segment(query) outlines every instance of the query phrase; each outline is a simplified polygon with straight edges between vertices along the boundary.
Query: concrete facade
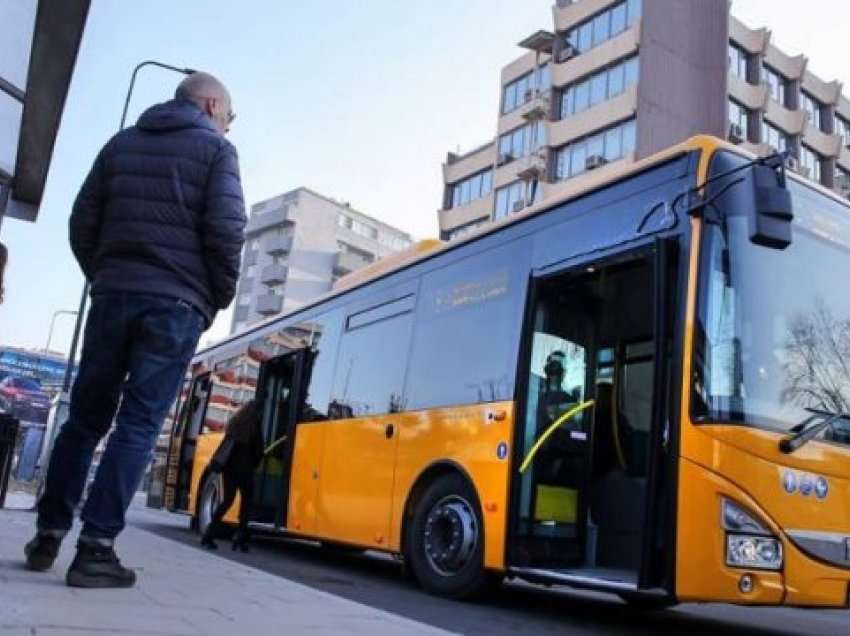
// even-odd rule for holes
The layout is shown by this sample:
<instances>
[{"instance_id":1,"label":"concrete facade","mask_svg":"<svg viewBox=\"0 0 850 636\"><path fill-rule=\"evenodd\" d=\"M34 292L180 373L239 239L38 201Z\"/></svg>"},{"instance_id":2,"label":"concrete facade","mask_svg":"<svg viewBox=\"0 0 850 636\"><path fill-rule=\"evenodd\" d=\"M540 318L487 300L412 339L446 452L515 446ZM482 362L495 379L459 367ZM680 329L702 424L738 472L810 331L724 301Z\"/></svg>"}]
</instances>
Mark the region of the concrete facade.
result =
<instances>
[{"instance_id":1,"label":"concrete facade","mask_svg":"<svg viewBox=\"0 0 850 636\"><path fill-rule=\"evenodd\" d=\"M231 332L235 332L273 315L294 310L330 290L337 279L367 264L408 247L413 243L410 235L353 209L349 204L337 201L305 188L299 188L253 205L246 231L246 240Z\"/></svg>"},{"instance_id":2,"label":"concrete facade","mask_svg":"<svg viewBox=\"0 0 850 636\"><path fill-rule=\"evenodd\" d=\"M730 139L761 155L788 149L790 168L846 195L850 193L850 101L842 94L840 83L822 80L809 71L806 56L790 56L773 46L768 29L750 29L730 15L728 0L689 2L678 0L558 0L553 8L552 31L540 30L518 44L527 51L502 69L495 139L464 155L449 153L443 167L444 196L438 215L441 237L448 241L545 199L579 191L598 181L599 172L609 173L696 134L705 133ZM763 68L770 68L780 79L781 88L773 88ZM519 131L533 124L536 132L530 136Z\"/></svg>"}]
</instances>

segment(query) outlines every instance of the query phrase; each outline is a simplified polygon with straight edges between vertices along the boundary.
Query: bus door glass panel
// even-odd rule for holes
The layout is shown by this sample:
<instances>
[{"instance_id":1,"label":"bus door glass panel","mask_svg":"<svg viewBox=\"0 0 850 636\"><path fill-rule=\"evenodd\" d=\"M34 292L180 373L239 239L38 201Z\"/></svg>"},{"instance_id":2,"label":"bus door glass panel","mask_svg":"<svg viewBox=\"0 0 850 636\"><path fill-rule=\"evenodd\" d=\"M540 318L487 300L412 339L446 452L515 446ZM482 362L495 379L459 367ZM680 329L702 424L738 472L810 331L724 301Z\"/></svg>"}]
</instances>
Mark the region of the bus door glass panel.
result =
<instances>
[{"instance_id":1,"label":"bus door glass panel","mask_svg":"<svg viewBox=\"0 0 850 636\"><path fill-rule=\"evenodd\" d=\"M543 434L572 409L576 414L556 426L520 476L518 533L523 552L519 555L526 563L540 566L597 569L623 573L623 581L634 582L638 572L646 494L647 461L653 390L654 306L652 261L645 259L598 265L538 282L528 371L525 422L521 443L522 457L527 457ZM581 410L576 408L593 400L593 405Z\"/></svg>"},{"instance_id":2,"label":"bus door glass panel","mask_svg":"<svg viewBox=\"0 0 850 636\"><path fill-rule=\"evenodd\" d=\"M186 407L183 426L180 436L179 448L177 450L179 461L177 479L177 494L175 502L176 508L182 510L188 509L193 464L197 442L203 426L210 390L210 374L207 373L194 381Z\"/></svg>"},{"instance_id":3,"label":"bus door glass panel","mask_svg":"<svg viewBox=\"0 0 850 636\"><path fill-rule=\"evenodd\" d=\"M283 524L286 507L286 496L288 488L292 441L293 420L295 411L293 400L295 396L299 362L303 356L297 352L267 361L260 374L259 404L260 408L260 425L264 453L255 474L254 497L252 516L254 520L279 526Z\"/></svg>"}]
</instances>

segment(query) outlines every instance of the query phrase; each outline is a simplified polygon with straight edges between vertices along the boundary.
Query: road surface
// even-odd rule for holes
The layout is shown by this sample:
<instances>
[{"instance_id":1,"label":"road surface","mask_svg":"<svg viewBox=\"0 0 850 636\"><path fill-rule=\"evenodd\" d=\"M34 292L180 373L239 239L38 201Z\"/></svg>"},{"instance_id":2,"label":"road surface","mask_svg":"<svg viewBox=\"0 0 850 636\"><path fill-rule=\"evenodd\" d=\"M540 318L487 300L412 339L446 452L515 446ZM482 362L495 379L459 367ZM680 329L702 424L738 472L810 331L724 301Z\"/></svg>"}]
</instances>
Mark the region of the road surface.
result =
<instances>
[{"instance_id":1,"label":"road surface","mask_svg":"<svg viewBox=\"0 0 850 636\"><path fill-rule=\"evenodd\" d=\"M505 634L657 634L661 632L695 635L727 636L780 634L797 635L807 634L850 635L850 611L833 610L759 609L719 605L684 605L662 611L642 612L627 606L615 597L566 589L547 589L519 583L506 584L493 598L481 603L459 603L429 596L403 577L399 565L389 558L369 553L362 555L336 554L310 543L271 537L257 537L249 554L234 553L226 542L220 540L217 558L233 559L272 574L429 625L458 633L494 636ZM145 508L136 503L127 520L136 527L182 543L197 545L199 537L188 528L188 518Z\"/></svg>"}]
</instances>

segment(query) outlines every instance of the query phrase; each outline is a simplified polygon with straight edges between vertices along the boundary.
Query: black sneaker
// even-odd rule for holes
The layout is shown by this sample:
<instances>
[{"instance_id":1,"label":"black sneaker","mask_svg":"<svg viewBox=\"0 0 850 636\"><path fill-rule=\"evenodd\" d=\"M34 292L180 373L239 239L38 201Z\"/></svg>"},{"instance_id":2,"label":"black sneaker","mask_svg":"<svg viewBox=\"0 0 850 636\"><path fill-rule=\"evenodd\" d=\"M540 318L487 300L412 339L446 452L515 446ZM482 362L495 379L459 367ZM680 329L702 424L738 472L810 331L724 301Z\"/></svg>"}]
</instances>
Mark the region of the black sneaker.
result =
<instances>
[{"instance_id":1,"label":"black sneaker","mask_svg":"<svg viewBox=\"0 0 850 636\"><path fill-rule=\"evenodd\" d=\"M71 587L94 588L126 588L131 587L135 584L136 576L133 570L123 567L115 553L112 545L92 542L85 542L81 540L78 544L76 555L67 573L66 582Z\"/></svg>"},{"instance_id":2,"label":"black sneaker","mask_svg":"<svg viewBox=\"0 0 850 636\"><path fill-rule=\"evenodd\" d=\"M26 544L25 549L26 562L27 568L33 571L45 571L51 568L58 554L62 538L52 534L38 533L31 541Z\"/></svg>"}]
</instances>

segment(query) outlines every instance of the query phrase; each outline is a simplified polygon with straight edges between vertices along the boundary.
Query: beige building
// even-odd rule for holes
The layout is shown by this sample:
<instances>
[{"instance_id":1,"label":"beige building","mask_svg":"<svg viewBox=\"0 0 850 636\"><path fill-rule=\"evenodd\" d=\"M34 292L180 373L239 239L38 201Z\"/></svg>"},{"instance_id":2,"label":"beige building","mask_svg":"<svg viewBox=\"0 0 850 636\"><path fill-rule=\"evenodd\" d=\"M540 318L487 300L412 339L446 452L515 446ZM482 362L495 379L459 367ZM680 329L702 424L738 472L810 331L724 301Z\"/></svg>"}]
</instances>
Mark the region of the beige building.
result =
<instances>
[{"instance_id":1,"label":"beige building","mask_svg":"<svg viewBox=\"0 0 850 636\"><path fill-rule=\"evenodd\" d=\"M763 155L778 150L790 151L788 166L846 195L850 190L850 104L837 81L828 82L809 72L806 56L791 57L772 45L769 30L748 28L730 15L728 0L650 0L559 0L553 8L552 30L539 30L518 44L527 52L503 68L495 138L464 155L449 153L443 166L444 198L438 214L442 239L458 238L491 221L508 216L535 202L579 190L630 163L695 134L704 133L725 137Z\"/></svg>"},{"instance_id":2,"label":"beige building","mask_svg":"<svg viewBox=\"0 0 850 636\"><path fill-rule=\"evenodd\" d=\"M252 324L279 313L292 311L329 291L338 278L411 245L413 240L409 234L357 211L349 205L302 187L253 205L246 229L246 242L243 254L231 332L239 331Z\"/></svg>"}]
</instances>

